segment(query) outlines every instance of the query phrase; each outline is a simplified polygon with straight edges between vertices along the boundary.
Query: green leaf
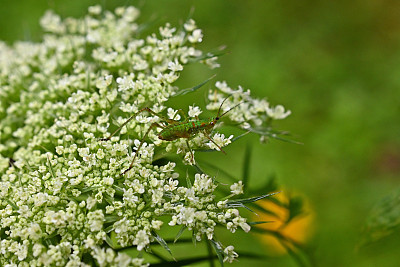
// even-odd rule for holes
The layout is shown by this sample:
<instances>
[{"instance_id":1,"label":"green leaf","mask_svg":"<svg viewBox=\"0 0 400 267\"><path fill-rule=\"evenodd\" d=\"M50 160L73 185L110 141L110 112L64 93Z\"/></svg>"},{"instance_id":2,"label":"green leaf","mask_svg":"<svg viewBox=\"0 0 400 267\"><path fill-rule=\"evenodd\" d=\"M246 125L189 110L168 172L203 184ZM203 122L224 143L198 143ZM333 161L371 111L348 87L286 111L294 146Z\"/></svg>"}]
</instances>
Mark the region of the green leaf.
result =
<instances>
[{"instance_id":1,"label":"green leaf","mask_svg":"<svg viewBox=\"0 0 400 267\"><path fill-rule=\"evenodd\" d=\"M196 237L194 233L192 233L192 242L194 245L195 247L197 243L197 241Z\"/></svg>"},{"instance_id":2,"label":"green leaf","mask_svg":"<svg viewBox=\"0 0 400 267\"><path fill-rule=\"evenodd\" d=\"M9 199L5 199L6 202L15 210L19 210L18 206L16 206L16 204L10 200Z\"/></svg>"},{"instance_id":3,"label":"green leaf","mask_svg":"<svg viewBox=\"0 0 400 267\"><path fill-rule=\"evenodd\" d=\"M188 170L186 170L186 177L187 187L190 188L192 187L192 184L190 180Z\"/></svg>"},{"instance_id":4,"label":"green leaf","mask_svg":"<svg viewBox=\"0 0 400 267\"><path fill-rule=\"evenodd\" d=\"M254 211L242 203L235 203L227 205L231 208L244 208L250 211L251 212L256 214Z\"/></svg>"},{"instance_id":5,"label":"green leaf","mask_svg":"<svg viewBox=\"0 0 400 267\"><path fill-rule=\"evenodd\" d=\"M245 199L241 199L229 201L228 202L227 204L239 204L239 203L243 204L248 203L252 203L265 198L276 194L280 193L280 191L278 192L276 192L259 196L255 197L253 197Z\"/></svg>"},{"instance_id":6,"label":"green leaf","mask_svg":"<svg viewBox=\"0 0 400 267\"><path fill-rule=\"evenodd\" d=\"M176 243L176 242L180 237L183 233L184 231L187 227L183 225L177 234L174 240L174 243Z\"/></svg>"},{"instance_id":7,"label":"green leaf","mask_svg":"<svg viewBox=\"0 0 400 267\"><path fill-rule=\"evenodd\" d=\"M86 187L82 189L81 190L82 193L87 193L85 192L93 191L97 189L101 188L101 186L93 186L91 187Z\"/></svg>"},{"instance_id":8,"label":"green leaf","mask_svg":"<svg viewBox=\"0 0 400 267\"><path fill-rule=\"evenodd\" d=\"M104 221L105 223L109 223L118 221L120 218L119 216L111 215L106 215Z\"/></svg>"},{"instance_id":9,"label":"green leaf","mask_svg":"<svg viewBox=\"0 0 400 267\"><path fill-rule=\"evenodd\" d=\"M112 205L114 201L114 198L108 195L105 195L104 198L108 204Z\"/></svg>"},{"instance_id":10,"label":"green leaf","mask_svg":"<svg viewBox=\"0 0 400 267\"><path fill-rule=\"evenodd\" d=\"M50 159L47 153L47 163L51 174L53 178L54 180L55 178L54 171L51 164Z\"/></svg>"},{"instance_id":11,"label":"green leaf","mask_svg":"<svg viewBox=\"0 0 400 267\"><path fill-rule=\"evenodd\" d=\"M188 243L192 243L192 238L181 238L178 240L176 240L176 243L181 244ZM175 243L175 239L165 239L166 243L168 244L172 243L171 244Z\"/></svg>"},{"instance_id":12,"label":"green leaf","mask_svg":"<svg viewBox=\"0 0 400 267\"><path fill-rule=\"evenodd\" d=\"M177 92L173 95L173 97L187 94L195 91L202 87L204 85L216 76L217 75L214 75L212 76L206 80L199 84L191 88L189 88L183 89Z\"/></svg>"},{"instance_id":13,"label":"green leaf","mask_svg":"<svg viewBox=\"0 0 400 267\"><path fill-rule=\"evenodd\" d=\"M368 244L380 240L396 233L398 233L398 229L400 228L400 191L386 197L377 203L373 208L367 220L365 228L363 232L363 236L362 245Z\"/></svg>"},{"instance_id":14,"label":"green leaf","mask_svg":"<svg viewBox=\"0 0 400 267\"><path fill-rule=\"evenodd\" d=\"M208 240L214 249L214 250L216 253L219 260L221 266L224 266L223 260L225 255L223 251L222 246L220 242L213 239L209 240Z\"/></svg>"},{"instance_id":15,"label":"green leaf","mask_svg":"<svg viewBox=\"0 0 400 267\"><path fill-rule=\"evenodd\" d=\"M105 231L103 232L110 233L112 230L113 232L114 227L115 226L111 225L109 226L103 230Z\"/></svg>"},{"instance_id":16,"label":"green leaf","mask_svg":"<svg viewBox=\"0 0 400 267\"><path fill-rule=\"evenodd\" d=\"M109 235L106 235L106 239L105 240L108 245L113 249L115 249L115 247L112 241L112 240Z\"/></svg>"},{"instance_id":17,"label":"green leaf","mask_svg":"<svg viewBox=\"0 0 400 267\"><path fill-rule=\"evenodd\" d=\"M115 194L121 196L123 196L124 192L124 190L120 187L114 184L113 186L112 184L112 188L115 190Z\"/></svg>"},{"instance_id":18,"label":"green leaf","mask_svg":"<svg viewBox=\"0 0 400 267\"><path fill-rule=\"evenodd\" d=\"M165 241L162 237L158 235L158 233L153 230L151 233L155 238L158 243L167 251L169 252L169 253L175 261L176 261L172 254L171 250L170 249Z\"/></svg>"},{"instance_id":19,"label":"green leaf","mask_svg":"<svg viewBox=\"0 0 400 267\"><path fill-rule=\"evenodd\" d=\"M206 242L208 255L209 259L209 266L211 267L215 267L214 261L215 257L211 243L212 242ZM204 237L205 235L205 240L207 240L207 236L205 234Z\"/></svg>"}]
</instances>

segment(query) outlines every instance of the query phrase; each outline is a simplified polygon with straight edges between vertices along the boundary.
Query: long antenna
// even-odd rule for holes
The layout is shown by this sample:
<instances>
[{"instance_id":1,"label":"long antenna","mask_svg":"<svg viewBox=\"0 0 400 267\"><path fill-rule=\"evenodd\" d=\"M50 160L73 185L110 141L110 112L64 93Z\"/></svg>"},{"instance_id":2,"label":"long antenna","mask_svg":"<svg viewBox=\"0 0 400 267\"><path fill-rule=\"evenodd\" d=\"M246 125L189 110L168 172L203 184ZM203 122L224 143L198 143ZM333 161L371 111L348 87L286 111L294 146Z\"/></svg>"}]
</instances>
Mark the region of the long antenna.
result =
<instances>
[{"instance_id":1,"label":"long antenna","mask_svg":"<svg viewBox=\"0 0 400 267\"><path fill-rule=\"evenodd\" d=\"M217 117L221 117L219 116L222 106L227 99L234 94L231 94L223 100L219 108L217 115Z\"/></svg>"},{"instance_id":2,"label":"long antenna","mask_svg":"<svg viewBox=\"0 0 400 267\"><path fill-rule=\"evenodd\" d=\"M245 102L243 101L239 103L238 104L231 108L227 111L222 114L219 118L220 118L235 108L241 104Z\"/></svg>"}]
</instances>

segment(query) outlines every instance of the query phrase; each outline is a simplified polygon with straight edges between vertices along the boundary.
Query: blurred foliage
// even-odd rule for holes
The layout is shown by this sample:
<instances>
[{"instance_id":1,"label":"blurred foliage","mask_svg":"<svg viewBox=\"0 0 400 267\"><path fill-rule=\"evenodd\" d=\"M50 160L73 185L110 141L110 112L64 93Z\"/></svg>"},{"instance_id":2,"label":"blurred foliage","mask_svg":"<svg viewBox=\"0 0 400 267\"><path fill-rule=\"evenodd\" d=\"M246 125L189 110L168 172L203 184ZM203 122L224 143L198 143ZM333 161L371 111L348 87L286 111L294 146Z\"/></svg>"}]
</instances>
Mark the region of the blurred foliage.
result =
<instances>
[{"instance_id":1,"label":"blurred foliage","mask_svg":"<svg viewBox=\"0 0 400 267\"><path fill-rule=\"evenodd\" d=\"M107 1L103 0L101 4L109 8L121 5L135 5L142 9L142 22L151 18L155 23L149 27L157 27L167 21L177 25L187 17L194 7L193 17L205 35L203 48L213 50L222 45L227 45L228 54L220 61L222 68L216 71L218 80L226 80L233 85L240 84L259 96L267 96L275 103L281 103L292 110L292 115L277 126L284 130L291 130L304 145L296 145L272 140L268 145L254 146L250 167L252 176L258 178L250 180L250 189L255 189L264 184L268 176L274 175L287 191L301 192L316 210L315 235L309 244L314 248L315 262L322 266L392 266L400 261L397 249L400 245L400 239L388 237L379 241L378 245L356 250L357 243L363 239L361 232L372 206L399 187L400 169L400 125L398 117L400 113L400 2L391 0L319 1L265 1L247 0L212 1L178 0ZM3 0L0 12L0 38L10 43L19 40L40 40L38 20L49 7L66 16L80 16L86 12L87 7L98 2L94 1L23 0L19 1ZM223 169L228 169L231 174L241 172L241 157L244 148L234 144L227 150L228 156L214 155L203 155ZM200 67L194 67L185 71L180 87L188 88L203 81L215 73ZM173 103L179 105L195 102L201 106L204 96L204 89L184 97L186 103ZM284 257L266 261L276 266L293 266L293 261ZM262 246L248 237L242 237L241 247L253 247L256 252ZM258 261L247 261L243 259L235 265L250 264L264 266ZM250 134L245 139L250 143L257 142ZM395 230L392 235L399 236Z\"/></svg>"},{"instance_id":2,"label":"blurred foliage","mask_svg":"<svg viewBox=\"0 0 400 267\"><path fill-rule=\"evenodd\" d=\"M398 193L392 195L385 198L376 205L372 211L366 225L364 238L362 244L363 245L368 245L375 242L378 242L387 237L394 234L398 235L399 230L400 226L400 192L396 192Z\"/></svg>"}]
</instances>

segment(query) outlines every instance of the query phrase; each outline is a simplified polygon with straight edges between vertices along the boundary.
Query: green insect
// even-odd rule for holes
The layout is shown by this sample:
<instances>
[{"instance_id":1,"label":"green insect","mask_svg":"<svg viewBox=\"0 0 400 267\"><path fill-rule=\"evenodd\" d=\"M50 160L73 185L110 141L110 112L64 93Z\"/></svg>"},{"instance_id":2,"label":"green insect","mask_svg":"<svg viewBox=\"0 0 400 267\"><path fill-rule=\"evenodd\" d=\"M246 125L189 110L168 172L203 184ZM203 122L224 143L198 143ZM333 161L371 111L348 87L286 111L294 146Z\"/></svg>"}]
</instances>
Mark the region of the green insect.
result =
<instances>
[{"instance_id":1,"label":"green insect","mask_svg":"<svg viewBox=\"0 0 400 267\"><path fill-rule=\"evenodd\" d=\"M164 126L159 123L152 123L151 125L141 140L129 168L122 173L123 175L132 168L135 160L141 147L152 128L157 127L163 129L158 134L159 139L167 141L172 141L181 138L185 138L187 146L194 161L194 156L189 144L188 140L201 132L214 144L218 147L221 152L226 153L209 135L211 131L221 117L222 117L230 111L240 105L241 103L237 104L232 108L220 115L221 109L224 103L231 95L222 101L216 117L205 119L199 119L196 115L195 119L186 118L182 110L178 110L173 119L166 118L161 116L149 108L145 107L141 109L129 118L116 130L107 138L100 139L104 141L109 140L128 123L140 113L146 111L153 115L158 116L164 120ZM185 118L183 121L175 120L174 119L178 112L182 113Z\"/></svg>"}]
</instances>

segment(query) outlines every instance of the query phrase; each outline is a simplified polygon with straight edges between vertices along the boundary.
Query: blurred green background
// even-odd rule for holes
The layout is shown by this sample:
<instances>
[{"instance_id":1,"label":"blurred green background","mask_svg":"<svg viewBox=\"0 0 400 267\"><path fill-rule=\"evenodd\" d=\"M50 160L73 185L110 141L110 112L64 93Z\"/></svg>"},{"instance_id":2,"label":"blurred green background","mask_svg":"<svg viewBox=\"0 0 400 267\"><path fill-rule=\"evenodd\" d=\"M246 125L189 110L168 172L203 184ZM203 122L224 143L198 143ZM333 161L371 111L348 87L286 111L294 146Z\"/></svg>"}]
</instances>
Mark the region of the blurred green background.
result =
<instances>
[{"instance_id":1,"label":"blurred green background","mask_svg":"<svg viewBox=\"0 0 400 267\"><path fill-rule=\"evenodd\" d=\"M362 230L373 206L382 199L396 192L400 187L400 2L391 0L319 1L205 0L88 1L0 0L0 39L10 44L18 40L40 41L39 19L48 8L63 16L82 17L90 5L100 4L109 9L122 5L133 5L141 8L140 22L153 21L152 31L167 22L177 27L187 18L194 7L193 17L205 35L200 48L204 51L213 50L222 45L226 45L228 53L220 58L221 69L209 70L202 66L187 67L178 84L184 88L195 85L216 73L216 80L226 80L231 87L241 85L252 90L254 96L267 97L272 104L282 104L293 112L286 120L276 122L276 128L289 131L305 145L296 145L273 140L265 145L258 145L256 136L248 136L227 149L228 157L216 152L209 156L222 168L235 175L240 174L243 157L243 144L253 144L250 185L255 186L269 175L275 174L284 191L304 197L309 203L315 214L313 237L308 241L316 264L320 266L398 266L400 259L398 251L400 244L399 234L359 248L362 237ZM257 240L257 236L241 235L233 243L253 244L255 250L260 251L263 247ZM289 256L267 260L264 265L285 266L296 266ZM203 99L206 89L201 89L196 98L191 95L185 98L186 103L205 106ZM243 267L247 260L242 260L234 265Z\"/></svg>"}]
</instances>

